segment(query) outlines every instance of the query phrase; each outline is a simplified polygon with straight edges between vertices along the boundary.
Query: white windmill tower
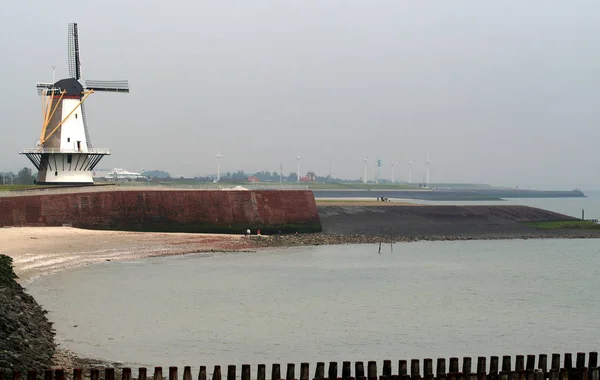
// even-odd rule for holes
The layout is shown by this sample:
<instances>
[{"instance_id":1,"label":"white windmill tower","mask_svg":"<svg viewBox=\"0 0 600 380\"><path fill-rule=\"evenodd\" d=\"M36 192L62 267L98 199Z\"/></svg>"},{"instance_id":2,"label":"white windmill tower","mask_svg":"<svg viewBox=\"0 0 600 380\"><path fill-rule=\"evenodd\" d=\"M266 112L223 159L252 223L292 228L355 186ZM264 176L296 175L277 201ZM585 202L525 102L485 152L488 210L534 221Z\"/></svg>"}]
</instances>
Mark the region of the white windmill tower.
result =
<instances>
[{"instance_id":1,"label":"white windmill tower","mask_svg":"<svg viewBox=\"0 0 600 380\"><path fill-rule=\"evenodd\" d=\"M429 168L431 163L432 165L433 161L430 160L428 154L425 162L426 170L425 182L425 186L428 187L429 185Z\"/></svg>"},{"instance_id":2,"label":"white windmill tower","mask_svg":"<svg viewBox=\"0 0 600 380\"><path fill-rule=\"evenodd\" d=\"M68 29L68 52L69 78L62 79L54 83L36 83L38 94L42 96L43 114L43 120L40 138L35 149L24 150L20 153L25 155L38 170L37 184L52 184L89 185L93 184L92 171L103 157L110 154L110 150L93 148L88 131L84 103L91 94L98 91L115 92L129 92L128 80L108 81L86 80L84 86L81 82L81 71L79 55L78 29L76 23L70 23Z\"/></svg>"},{"instance_id":3,"label":"white windmill tower","mask_svg":"<svg viewBox=\"0 0 600 380\"><path fill-rule=\"evenodd\" d=\"M367 171L368 157L364 157L360 159L364 162L364 166L363 183L367 184Z\"/></svg>"},{"instance_id":4,"label":"white windmill tower","mask_svg":"<svg viewBox=\"0 0 600 380\"><path fill-rule=\"evenodd\" d=\"M391 178L391 182L394 183L395 183L395 166L399 163L397 162L392 162L391 165L392 169Z\"/></svg>"},{"instance_id":5,"label":"white windmill tower","mask_svg":"<svg viewBox=\"0 0 600 380\"><path fill-rule=\"evenodd\" d=\"M411 184L412 182L412 166L413 162L411 161L409 161L408 164L409 169L408 172L408 183Z\"/></svg>"},{"instance_id":6,"label":"white windmill tower","mask_svg":"<svg viewBox=\"0 0 600 380\"><path fill-rule=\"evenodd\" d=\"M220 159L226 157L224 156L219 153L215 155L215 156L217 163L217 177L216 182L219 182L220 180Z\"/></svg>"}]
</instances>

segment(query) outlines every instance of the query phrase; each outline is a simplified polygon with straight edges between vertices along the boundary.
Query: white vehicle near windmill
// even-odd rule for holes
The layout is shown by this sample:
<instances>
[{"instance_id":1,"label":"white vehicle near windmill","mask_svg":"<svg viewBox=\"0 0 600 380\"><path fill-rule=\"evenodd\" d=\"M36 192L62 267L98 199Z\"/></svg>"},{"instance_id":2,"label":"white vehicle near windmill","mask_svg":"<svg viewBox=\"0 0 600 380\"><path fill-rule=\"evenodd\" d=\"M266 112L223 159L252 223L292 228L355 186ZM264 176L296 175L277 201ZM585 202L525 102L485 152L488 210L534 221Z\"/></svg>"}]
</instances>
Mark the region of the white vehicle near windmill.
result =
<instances>
[{"instance_id":1,"label":"white vehicle near windmill","mask_svg":"<svg viewBox=\"0 0 600 380\"><path fill-rule=\"evenodd\" d=\"M79 56L78 28L76 23L70 23L68 29L68 51L69 77L50 83L36 83L38 94L42 96L42 111L43 123L39 141L34 149L26 149L20 152L30 160L38 171L37 184L44 185L93 185L93 171L103 156L111 154L108 149L93 148L88 131L84 103L90 95L96 92L129 92L129 85L127 80L106 81L94 80L87 80L82 85L81 78L81 68Z\"/></svg>"}]
</instances>

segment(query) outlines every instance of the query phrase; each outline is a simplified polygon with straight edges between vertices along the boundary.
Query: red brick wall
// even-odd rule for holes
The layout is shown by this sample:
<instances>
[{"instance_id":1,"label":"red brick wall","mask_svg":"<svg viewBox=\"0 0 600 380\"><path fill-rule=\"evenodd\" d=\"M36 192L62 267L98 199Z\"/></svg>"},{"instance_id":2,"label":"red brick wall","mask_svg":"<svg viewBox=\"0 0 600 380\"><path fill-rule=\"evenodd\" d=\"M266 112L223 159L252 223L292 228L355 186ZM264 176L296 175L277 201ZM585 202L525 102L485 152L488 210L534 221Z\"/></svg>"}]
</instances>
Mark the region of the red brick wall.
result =
<instances>
[{"instance_id":1,"label":"red brick wall","mask_svg":"<svg viewBox=\"0 0 600 380\"><path fill-rule=\"evenodd\" d=\"M278 191L274 190L254 191L197 191L175 190L136 190L134 191L107 191L4 197L0 197L0 226L60 226L67 223L82 228L161 231L216 232L241 232L248 228L263 228L265 232L276 231L280 229L284 232L303 231L321 231L321 226L314 197L311 191Z\"/></svg>"}]
</instances>

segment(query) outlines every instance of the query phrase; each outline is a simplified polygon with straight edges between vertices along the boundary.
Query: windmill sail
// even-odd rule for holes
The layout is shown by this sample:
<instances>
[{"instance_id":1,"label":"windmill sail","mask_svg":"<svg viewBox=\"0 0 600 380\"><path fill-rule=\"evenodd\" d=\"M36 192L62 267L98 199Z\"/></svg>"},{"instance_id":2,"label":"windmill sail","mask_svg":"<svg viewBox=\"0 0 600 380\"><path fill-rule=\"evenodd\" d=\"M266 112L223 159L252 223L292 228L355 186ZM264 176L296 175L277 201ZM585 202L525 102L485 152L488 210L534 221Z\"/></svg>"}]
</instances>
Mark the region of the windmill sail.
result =
<instances>
[{"instance_id":1,"label":"windmill sail","mask_svg":"<svg viewBox=\"0 0 600 380\"><path fill-rule=\"evenodd\" d=\"M129 93L129 85L127 80L86 80L85 85L86 89L90 89L95 91L118 92L124 92Z\"/></svg>"},{"instance_id":2,"label":"windmill sail","mask_svg":"<svg viewBox=\"0 0 600 380\"><path fill-rule=\"evenodd\" d=\"M80 65L79 48L77 23L70 23L68 30L68 50L69 72L70 77L74 78L78 80L81 79Z\"/></svg>"},{"instance_id":3,"label":"windmill sail","mask_svg":"<svg viewBox=\"0 0 600 380\"><path fill-rule=\"evenodd\" d=\"M85 109L85 103L84 101L81 105L81 113L84 130L85 134L86 142L88 149L92 148L92 145L90 137L88 130L86 114Z\"/></svg>"}]
</instances>

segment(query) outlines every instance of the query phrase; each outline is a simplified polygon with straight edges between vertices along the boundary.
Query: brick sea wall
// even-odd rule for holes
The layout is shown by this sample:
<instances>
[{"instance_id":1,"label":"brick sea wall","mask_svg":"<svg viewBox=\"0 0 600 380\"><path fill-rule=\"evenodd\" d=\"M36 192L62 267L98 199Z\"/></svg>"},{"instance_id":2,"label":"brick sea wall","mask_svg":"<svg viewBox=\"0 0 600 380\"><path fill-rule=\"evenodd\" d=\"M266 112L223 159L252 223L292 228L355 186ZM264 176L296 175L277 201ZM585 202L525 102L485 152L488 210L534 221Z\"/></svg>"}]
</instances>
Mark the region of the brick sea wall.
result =
<instances>
[{"instance_id":1,"label":"brick sea wall","mask_svg":"<svg viewBox=\"0 0 600 380\"><path fill-rule=\"evenodd\" d=\"M284 232L321 232L321 223L312 191L280 191L274 190L252 191L131 190L125 191L84 192L6 197L0 197L0 226L60 226L66 224L82 228L142 231L243 233L248 227L255 232L259 227L263 233Z\"/></svg>"}]
</instances>

